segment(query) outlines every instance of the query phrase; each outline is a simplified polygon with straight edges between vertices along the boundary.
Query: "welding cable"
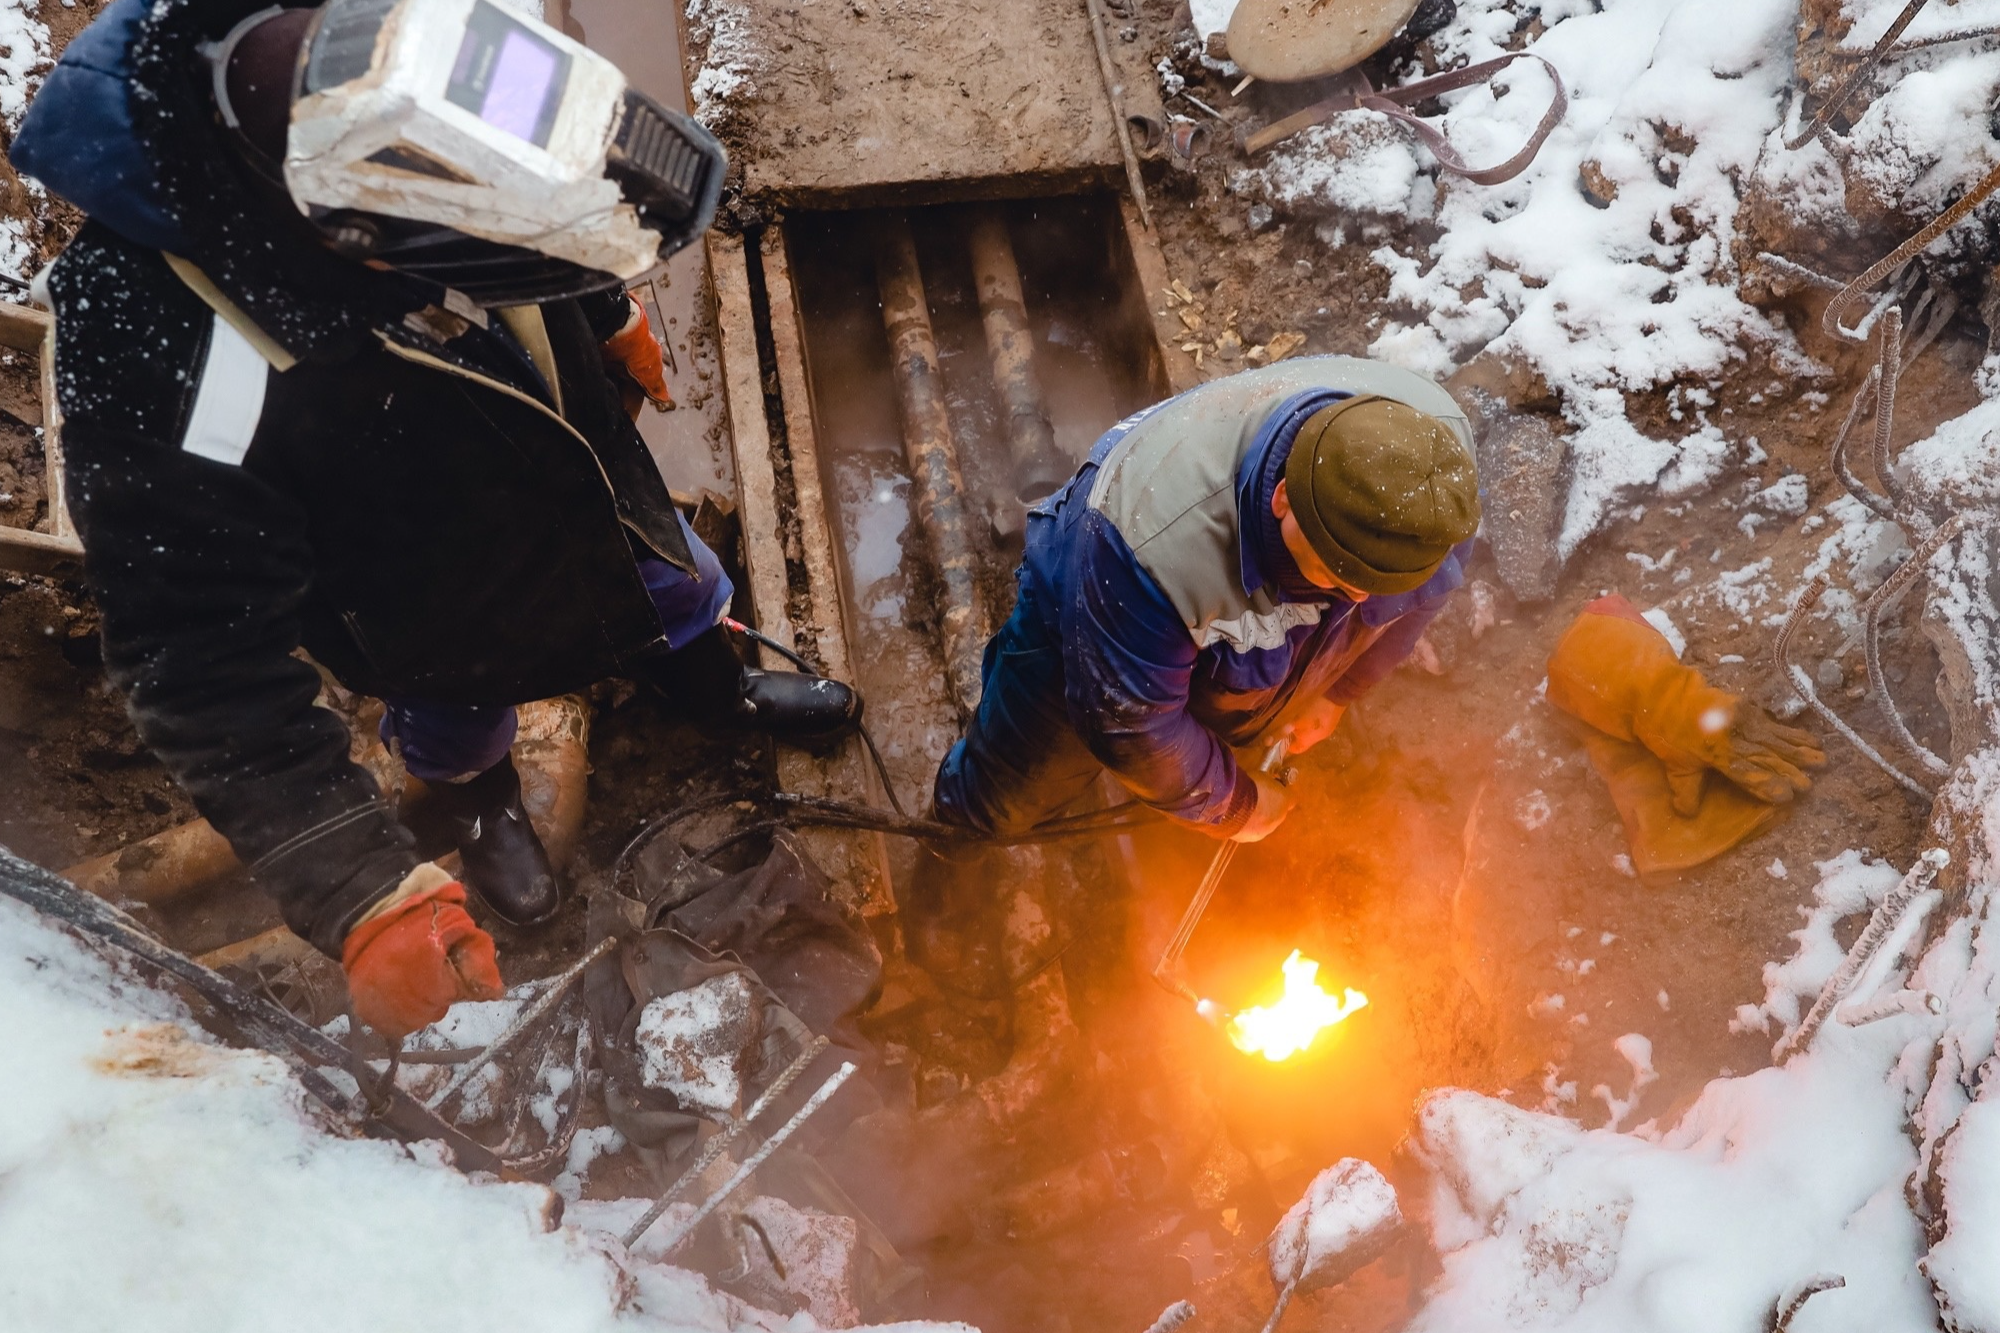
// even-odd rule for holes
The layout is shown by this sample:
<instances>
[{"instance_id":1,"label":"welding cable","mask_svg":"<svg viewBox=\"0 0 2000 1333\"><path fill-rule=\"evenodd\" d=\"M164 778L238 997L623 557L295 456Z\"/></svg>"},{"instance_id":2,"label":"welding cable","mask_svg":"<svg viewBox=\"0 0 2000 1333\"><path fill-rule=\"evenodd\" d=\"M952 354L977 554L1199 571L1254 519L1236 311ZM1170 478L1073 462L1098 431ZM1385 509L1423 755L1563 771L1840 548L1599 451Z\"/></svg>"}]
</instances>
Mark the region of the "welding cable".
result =
<instances>
[{"instance_id":1,"label":"welding cable","mask_svg":"<svg viewBox=\"0 0 2000 1333\"><path fill-rule=\"evenodd\" d=\"M823 679L823 674L802 655L755 628L726 616L721 622L728 628L777 653L791 662L805 675ZM897 815L907 817L907 812L901 801L880 750L865 722L857 723L858 733L871 759L891 806Z\"/></svg>"},{"instance_id":2,"label":"welding cable","mask_svg":"<svg viewBox=\"0 0 2000 1333\"><path fill-rule=\"evenodd\" d=\"M705 861L740 842L784 828L807 826L846 828L933 843L1006 846L1051 842L1113 834L1158 821L1164 817L1135 799L1099 810L1048 819L1020 835L985 835L954 825L887 812L868 805L782 791L739 789L708 794L661 814L640 827L615 860L611 880L614 891L635 897L629 884L638 858L652 842L676 825L703 813L734 805L777 807L777 812L736 829L715 842L688 852L693 859Z\"/></svg>"}]
</instances>

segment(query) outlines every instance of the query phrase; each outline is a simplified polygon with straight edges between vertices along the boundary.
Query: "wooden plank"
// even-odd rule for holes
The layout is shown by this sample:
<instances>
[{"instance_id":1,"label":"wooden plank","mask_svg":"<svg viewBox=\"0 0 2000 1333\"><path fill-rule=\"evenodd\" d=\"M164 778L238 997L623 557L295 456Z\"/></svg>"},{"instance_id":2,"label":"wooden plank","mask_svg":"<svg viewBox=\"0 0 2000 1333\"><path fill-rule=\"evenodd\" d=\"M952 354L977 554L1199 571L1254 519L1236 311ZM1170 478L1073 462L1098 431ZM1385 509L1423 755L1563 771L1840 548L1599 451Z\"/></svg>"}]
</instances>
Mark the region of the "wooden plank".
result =
<instances>
[{"instance_id":1,"label":"wooden plank","mask_svg":"<svg viewBox=\"0 0 2000 1333\"><path fill-rule=\"evenodd\" d=\"M1183 331L1177 318L1169 311L1167 300L1171 275L1155 234L1142 225L1130 198L1120 198L1120 212L1142 300L1154 334L1160 360L1158 366L1167 381L1165 388L1169 394L1177 394L1200 385L1204 381L1190 354L1180 351Z\"/></svg>"},{"instance_id":2,"label":"wooden plank","mask_svg":"<svg viewBox=\"0 0 2000 1333\"><path fill-rule=\"evenodd\" d=\"M788 577L779 525L776 479L764 407L762 381L745 249L740 236L709 232L707 242L716 312L719 350L738 491L738 511L751 596L760 630L783 642L796 643L796 635L788 614ZM778 669L788 665L767 650L759 649L764 666Z\"/></svg>"},{"instance_id":3,"label":"wooden plank","mask_svg":"<svg viewBox=\"0 0 2000 1333\"><path fill-rule=\"evenodd\" d=\"M788 614L790 584L778 507L777 466L766 417L748 265L760 259L747 253L740 237L709 234L709 257L716 304L720 352L738 486L738 515L759 629L779 641L803 649L801 631ZM787 433L797 463L802 440L807 467L795 465L792 477L801 517L802 560L808 576L814 647L832 676L851 680L852 655L848 647L802 362L781 349L798 346L796 307L787 266L775 268L782 289L783 319L773 318ZM867 917L894 911L883 838L873 833L810 828L800 835L815 861ZM777 777L784 790L867 802L876 796L861 745L857 740L824 759L785 745L776 748ZM772 669L790 669L791 664L760 646L760 661Z\"/></svg>"},{"instance_id":4,"label":"wooden plank","mask_svg":"<svg viewBox=\"0 0 2000 1333\"><path fill-rule=\"evenodd\" d=\"M82 545L73 535L60 537L30 530L0 527L0 568L20 573L60 576L75 572L81 565Z\"/></svg>"},{"instance_id":5,"label":"wooden plank","mask_svg":"<svg viewBox=\"0 0 2000 1333\"><path fill-rule=\"evenodd\" d=\"M81 564L82 548L68 509L65 465L61 443L61 416L55 391L53 320L48 312L10 302L0 302L0 345L39 353L39 395L43 416L44 484L49 533L0 526L0 567L17 572L57 576L72 574Z\"/></svg>"},{"instance_id":6,"label":"wooden plank","mask_svg":"<svg viewBox=\"0 0 2000 1333\"><path fill-rule=\"evenodd\" d=\"M804 353L804 335L781 224L768 227L762 245L765 281L791 462L791 472L801 533L802 558L808 577L816 646L830 676L851 681L853 669L849 626L827 504Z\"/></svg>"},{"instance_id":7,"label":"wooden plank","mask_svg":"<svg viewBox=\"0 0 2000 1333\"><path fill-rule=\"evenodd\" d=\"M762 248L763 271L784 417L803 565L807 576L813 643L827 672L836 679L855 681L851 629L825 492L825 482L804 351L804 332L782 227L775 224L766 230ZM864 916L883 916L895 912L885 837L877 832L816 830L809 843L817 860L835 880L847 886ZM882 806L885 798L858 740L823 760L792 749L779 751L779 774L786 788Z\"/></svg>"},{"instance_id":8,"label":"wooden plank","mask_svg":"<svg viewBox=\"0 0 2000 1333\"><path fill-rule=\"evenodd\" d=\"M0 344L17 350L34 351L41 347L52 327L52 317L45 311L11 302L0 301Z\"/></svg>"}]
</instances>

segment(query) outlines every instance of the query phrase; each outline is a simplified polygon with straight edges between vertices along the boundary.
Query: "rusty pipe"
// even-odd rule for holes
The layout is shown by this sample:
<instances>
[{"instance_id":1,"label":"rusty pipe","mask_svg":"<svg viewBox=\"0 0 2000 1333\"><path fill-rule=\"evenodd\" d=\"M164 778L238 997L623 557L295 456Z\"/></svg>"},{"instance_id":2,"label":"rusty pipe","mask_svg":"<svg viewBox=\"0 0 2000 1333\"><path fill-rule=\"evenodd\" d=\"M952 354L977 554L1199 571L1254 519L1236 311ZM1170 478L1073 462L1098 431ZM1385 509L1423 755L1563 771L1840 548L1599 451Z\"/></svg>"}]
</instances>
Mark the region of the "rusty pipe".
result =
<instances>
[{"instance_id":1,"label":"rusty pipe","mask_svg":"<svg viewBox=\"0 0 2000 1333\"><path fill-rule=\"evenodd\" d=\"M84 890L109 899L155 904L175 899L191 889L226 875L241 865L228 841L204 819L197 819L163 831L114 851L85 860L61 871L61 875Z\"/></svg>"},{"instance_id":2,"label":"rusty pipe","mask_svg":"<svg viewBox=\"0 0 2000 1333\"><path fill-rule=\"evenodd\" d=\"M972 222L969 243L979 307L996 388L1003 410L1018 499L1029 505L1051 494L1067 480L1073 468L1059 453L1034 361L1034 338L1027 319L1022 281L1006 222L997 209L982 210Z\"/></svg>"},{"instance_id":3,"label":"rusty pipe","mask_svg":"<svg viewBox=\"0 0 2000 1333\"><path fill-rule=\"evenodd\" d=\"M954 702L966 719L976 710L981 691L979 666L989 624L977 589L968 515L958 451L943 393L937 346L912 233L903 214L890 214L881 225L876 255L878 280L919 524L925 535L941 587L941 628L947 676Z\"/></svg>"},{"instance_id":4,"label":"rusty pipe","mask_svg":"<svg viewBox=\"0 0 2000 1333\"><path fill-rule=\"evenodd\" d=\"M520 706L513 755L521 776L523 805L553 864L558 871L566 871L575 856L585 813L591 709L582 695L571 694Z\"/></svg>"},{"instance_id":5,"label":"rusty pipe","mask_svg":"<svg viewBox=\"0 0 2000 1333\"><path fill-rule=\"evenodd\" d=\"M574 856L582 824L587 786L590 709L581 695L568 695L519 707L519 732L512 752L521 775L524 808L558 871L566 868ZM79 887L105 898L156 904L171 901L242 867L229 842L204 819L196 819L65 869L61 874ZM358 761L389 792L393 781L400 784L405 801L420 795L424 785L403 773L378 742Z\"/></svg>"}]
</instances>

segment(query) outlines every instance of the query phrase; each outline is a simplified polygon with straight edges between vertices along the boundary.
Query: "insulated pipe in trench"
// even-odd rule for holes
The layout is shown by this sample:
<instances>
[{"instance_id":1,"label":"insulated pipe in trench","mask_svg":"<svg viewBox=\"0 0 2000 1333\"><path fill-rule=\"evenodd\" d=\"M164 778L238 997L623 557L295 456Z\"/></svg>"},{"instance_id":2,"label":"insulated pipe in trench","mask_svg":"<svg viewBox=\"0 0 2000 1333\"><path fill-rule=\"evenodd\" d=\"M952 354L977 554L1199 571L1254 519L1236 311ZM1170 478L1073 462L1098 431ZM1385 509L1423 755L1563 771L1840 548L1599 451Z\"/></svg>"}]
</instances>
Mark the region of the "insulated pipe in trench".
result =
<instances>
[{"instance_id":1,"label":"insulated pipe in trench","mask_svg":"<svg viewBox=\"0 0 2000 1333\"><path fill-rule=\"evenodd\" d=\"M1059 454L1034 363L1034 338L1027 320L1021 277L1005 219L998 210L988 209L976 215L970 231L969 244L980 311L996 388L1005 414L1007 439L1018 498L1030 505L1052 493L1066 481L1074 468Z\"/></svg>"},{"instance_id":2,"label":"insulated pipe in trench","mask_svg":"<svg viewBox=\"0 0 2000 1333\"><path fill-rule=\"evenodd\" d=\"M914 240L906 217L890 213L882 223L876 250L877 274L918 518L940 583L942 644L952 698L965 719L976 710L981 693L980 662L990 627L977 590L967 507L957 447L944 398L938 353Z\"/></svg>"}]
</instances>

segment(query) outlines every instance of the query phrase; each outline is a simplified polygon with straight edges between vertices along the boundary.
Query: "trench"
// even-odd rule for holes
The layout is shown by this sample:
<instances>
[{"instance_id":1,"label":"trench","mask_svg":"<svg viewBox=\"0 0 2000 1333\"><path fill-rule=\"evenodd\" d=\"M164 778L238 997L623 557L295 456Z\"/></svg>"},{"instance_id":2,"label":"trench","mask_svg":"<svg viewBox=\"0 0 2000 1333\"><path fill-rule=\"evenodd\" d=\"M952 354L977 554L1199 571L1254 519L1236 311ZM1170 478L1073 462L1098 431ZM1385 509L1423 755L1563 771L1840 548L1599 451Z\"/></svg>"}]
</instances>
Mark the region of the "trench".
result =
<instances>
[{"instance_id":1,"label":"trench","mask_svg":"<svg viewBox=\"0 0 2000 1333\"><path fill-rule=\"evenodd\" d=\"M958 1090L1005 1078L1041 1002L1018 992L1011 1008L946 995L872 1023L918 1120L903 1163L829 1161L922 1275L882 1316L965 1319L991 1331L1145 1326L1168 1300L1232 1274L1319 1167L1347 1155L1389 1163L1422 1087L1480 1078L1490 1053L1482 1003L1434 944L1452 938L1467 807L1412 791L1408 775L1373 771L1304 781L1351 789L1317 794L1369 812L1244 854L1188 951L1189 979L1231 1010L1270 998L1281 962L1294 947L1321 962L1326 985L1364 987L1371 1008L1281 1065L1241 1053L1146 976L1217 844L1166 826L995 867L995 899L1022 888L1053 916L1062 998L1078 1028L1074 1077L1049 1079L1020 1121L939 1156L923 1143L923 1118L947 1115ZM998 223L1012 243L1049 437L1066 472L1115 421L1170 394L1115 199L1091 195L881 211L793 213L782 222L831 543L837 555L853 672L892 778L907 804L920 803L960 727L949 606L969 594L984 626L996 629L1012 608L1025 519L1023 463L982 314L972 235ZM922 433L898 365L905 317L883 272L905 227L915 252L945 418L963 489L962 528L972 576L954 588L919 500L926 481L910 437ZM1380 1306L1360 1321L1388 1324L1413 1275L1406 1265L1362 1297ZM913 847L890 848L900 898L915 874ZM1107 778L1104 801L1125 799Z\"/></svg>"},{"instance_id":2,"label":"trench","mask_svg":"<svg viewBox=\"0 0 2000 1333\"><path fill-rule=\"evenodd\" d=\"M962 1319L995 1333L1145 1327L1168 1301L1258 1266L1257 1245L1319 1167L1345 1155L1389 1163L1418 1089L1446 1082L1485 1082L1494 1061L1480 1018L1491 1005L1455 968L1450 943L1461 936L1468 801L1393 765L1345 776L1314 768L1307 798L1344 802L1350 817L1243 854L1187 956L1194 984L1231 1008L1262 998L1291 948L1320 960L1328 984L1366 989L1371 1008L1283 1066L1244 1056L1145 976L1216 844L1169 829L1079 846L1013 867L1056 924L1035 995L1009 1003L936 995L865 1022L884 1055L884 1099L917 1115L948 1115L1008 1071L1055 979L1079 1031L1065 1068L1040 1080L1025 1114L920 1163L826 1146L817 1155L894 1239L909 1270L865 1315ZM1116 420L1171 393L1126 222L1114 195L938 202L901 210L791 211L748 249L781 248L785 272L751 261L761 406L779 470L786 606L758 605L761 622L790 611L811 562L793 548L817 525L833 550L839 621L890 779L906 805L917 809L962 720L953 673L1010 611L1026 516L1016 422L989 347L972 236L998 226L1011 248L1049 449L1064 474ZM741 432L723 388L711 248L686 249L641 294L667 348L677 411L644 413L641 433L674 489L741 497ZM602 700L581 880L599 878L638 820L765 764L738 745L699 745L643 701L622 712ZM905 226L935 355L935 393L963 482L957 531L966 560L953 585L929 540L884 300L882 241ZM685 104L677 6L626 0L565 0L549 19L617 59L637 86L671 104ZM239 875L160 918L190 953L247 938L276 919ZM584 921L576 909L542 940L500 936L510 982L557 972L578 954ZM659 1189L657 1162L610 1159L590 1179L590 1197L631 1197ZM153 766L124 751L102 764L148 784L145 810L186 819ZM1388 1327L1415 1277L1400 1269L1354 1326ZM797 365L775 326L773 281L787 284L798 313ZM889 878L906 891L916 849L889 844ZM801 508L800 464L815 468L824 514ZM877 918L877 933L893 953L899 939L892 919ZM795 419L817 438L811 456L788 431ZM805 403L786 399L788 370L805 386ZM92 689L86 705L107 714L115 707ZM136 803L122 788L96 804Z\"/></svg>"}]
</instances>

